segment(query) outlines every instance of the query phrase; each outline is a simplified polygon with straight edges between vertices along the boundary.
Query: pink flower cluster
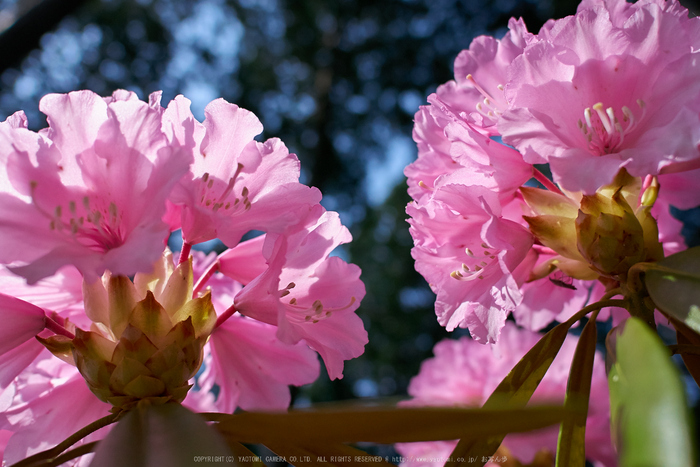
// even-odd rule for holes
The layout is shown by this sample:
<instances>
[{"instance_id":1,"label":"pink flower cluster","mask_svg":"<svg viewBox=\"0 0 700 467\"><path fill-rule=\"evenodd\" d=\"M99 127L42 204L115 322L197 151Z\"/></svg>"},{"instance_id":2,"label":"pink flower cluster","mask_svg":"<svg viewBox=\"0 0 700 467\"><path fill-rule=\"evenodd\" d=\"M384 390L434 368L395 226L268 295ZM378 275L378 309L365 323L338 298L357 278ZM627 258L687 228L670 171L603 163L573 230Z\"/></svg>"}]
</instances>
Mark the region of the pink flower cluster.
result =
<instances>
[{"instance_id":1,"label":"pink flower cluster","mask_svg":"<svg viewBox=\"0 0 700 467\"><path fill-rule=\"evenodd\" d=\"M499 341L491 345L482 345L467 337L456 340L443 340L434 347L435 357L424 362L418 375L411 380L408 391L413 398L404 404L410 406L456 406L477 407L482 405L496 387L532 346L536 344L540 337L537 333L517 328L512 322L508 322L503 329ZM600 354L596 353L594 363L589 411L586 429L586 457L599 467L616 465L616 455L611 442L609 426L609 403L607 381L603 359ZM507 457L508 463L515 465L513 457L524 464L530 464L539 452L546 451L550 456L556 452L558 432L558 426L528 433L511 434L506 437L496 457ZM564 399L569 371L578 339L570 334L532 398L532 403L548 404L561 404ZM396 445L397 451L407 460L400 465L406 467L441 467L450 456L457 442L452 440L438 442L404 443ZM487 465L496 467L495 462Z\"/></svg>"},{"instance_id":2,"label":"pink flower cluster","mask_svg":"<svg viewBox=\"0 0 700 467\"><path fill-rule=\"evenodd\" d=\"M546 243L527 219L537 215L543 224L557 216L569 217L568 228L573 229L581 199L606 189L623 173L637 185L625 192L632 210L640 215L641 198L654 177L661 189L651 212L658 226L659 238L667 254L685 248L678 221L668 213L671 204L685 210L700 204L700 192L694 182L700 177L700 65L700 18L688 18L688 12L674 0L641 0L633 4L620 0L583 0L574 16L548 21L538 34L528 32L522 20L511 19L504 38L479 37L455 59L455 79L439 87L415 116L414 138L418 146L418 159L405 169L412 201L407 208L416 267L437 295L435 307L439 322L449 330L467 327L476 340L495 343L508 313L514 313L517 323L536 331L555 319L566 319L585 304L591 288L595 299L604 292L599 273L588 268L576 246L576 231L563 229ZM522 185L532 186L534 177L551 195L539 194L537 204L523 196ZM548 164L553 181L540 172L538 164ZM573 249L563 243L573 233Z\"/></svg>"},{"instance_id":3,"label":"pink flower cluster","mask_svg":"<svg viewBox=\"0 0 700 467\"><path fill-rule=\"evenodd\" d=\"M29 130L22 111L0 123L0 260L4 265L0 279L0 311L0 440L7 464L55 445L78 429L109 413L110 406L94 397L75 367L57 359L34 338L64 333L73 326L91 331L105 326L84 310L98 309L88 293L104 274L127 276L150 274L161 259L170 233L181 228L184 241L180 263L186 262L192 245L219 237L229 249L219 256L194 253L194 298L210 292L218 318L205 349L205 371L197 378L198 391L190 391L184 404L198 410L232 412L236 409L284 410L290 403L289 386L312 383L321 372L317 354L321 356L331 378L342 378L344 361L362 355L368 337L361 320L355 313L365 293L358 267L330 254L337 246L352 239L337 215L320 206L321 192L299 183L300 163L280 140L255 141L263 127L254 114L218 98L207 106L203 124L193 118L187 98L179 96L163 109L158 92L142 103L133 92L119 91L104 99L88 91L44 96L39 107L47 116L49 127L36 133ZM264 235L241 241L249 231L263 231Z\"/></svg>"}]
</instances>

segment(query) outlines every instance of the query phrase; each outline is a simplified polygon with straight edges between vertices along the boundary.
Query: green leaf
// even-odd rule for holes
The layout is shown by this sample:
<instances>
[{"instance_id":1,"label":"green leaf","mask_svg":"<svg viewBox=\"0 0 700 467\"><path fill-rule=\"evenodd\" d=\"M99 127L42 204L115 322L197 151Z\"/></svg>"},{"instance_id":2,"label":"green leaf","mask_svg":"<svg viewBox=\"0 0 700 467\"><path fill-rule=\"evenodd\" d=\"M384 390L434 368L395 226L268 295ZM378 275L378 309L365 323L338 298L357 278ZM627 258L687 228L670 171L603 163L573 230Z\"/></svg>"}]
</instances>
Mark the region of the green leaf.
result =
<instances>
[{"instance_id":1,"label":"green leaf","mask_svg":"<svg viewBox=\"0 0 700 467\"><path fill-rule=\"evenodd\" d=\"M656 263L652 263L645 268L644 283L651 298L659 309L665 314L682 322L695 331L700 333L700 247L695 247L670 256Z\"/></svg>"},{"instance_id":2,"label":"green leaf","mask_svg":"<svg viewBox=\"0 0 700 467\"><path fill-rule=\"evenodd\" d=\"M238 465L221 436L205 422L203 418L191 412L179 404L169 403L162 405L139 405L122 418L99 445L91 465L103 467L154 467L167 466L171 467L208 466L220 466L225 459L228 465Z\"/></svg>"},{"instance_id":3,"label":"green leaf","mask_svg":"<svg viewBox=\"0 0 700 467\"><path fill-rule=\"evenodd\" d=\"M231 415L217 415L219 422L216 428L228 438L243 443L258 444L279 443L281 436L285 444L308 447L332 443L374 442L384 444L457 439L463 436L478 438L510 432L521 432L545 427L561 422L568 410L560 406L542 406L529 408L507 408L495 409L430 407L412 408L397 407L389 408L357 408L301 410L284 413L243 413Z\"/></svg>"},{"instance_id":4,"label":"green leaf","mask_svg":"<svg viewBox=\"0 0 700 467\"><path fill-rule=\"evenodd\" d=\"M611 427L621 466L643 467L647 466L684 467L694 465L692 425L686 403L684 389L679 373L670 358L670 353L652 329L638 318L630 318L625 322L622 330L616 334L616 340L612 346L615 350L615 358L608 375L611 401Z\"/></svg>"},{"instance_id":5,"label":"green leaf","mask_svg":"<svg viewBox=\"0 0 700 467\"><path fill-rule=\"evenodd\" d=\"M565 407L580 408L582 410L572 412L566 416L560 428L557 450L556 466L585 466L586 461L585 454L585 433L594 359L595 355L597 338L596 319L596 314L594 314L584 328L579 339L570 370L566 396Z\"/></svg>"},{"instance_id":6,"label":"green leaf","mask_svg":"<svg viewBox=\"0 0 700 467\"><path fill-rule=\"evenodd\" d=\"M483 406L486 409L508 403L512 407L523 407L527 404L561 347L567 335L569 328L579 319L578 314L570 320L555 327L542 337L538 342L518 363L497 387ZM501 435L488 438L484 436L480 441L473 441L461 436L459 442L451 456L451 460L446 463L444 467L453 467L464 464L458 459L480 459L484 456L490 456L498 449L508 431L504 429ZM480 466L485 464L477 462L469 465Z\"/></svg>"}]
</instances>

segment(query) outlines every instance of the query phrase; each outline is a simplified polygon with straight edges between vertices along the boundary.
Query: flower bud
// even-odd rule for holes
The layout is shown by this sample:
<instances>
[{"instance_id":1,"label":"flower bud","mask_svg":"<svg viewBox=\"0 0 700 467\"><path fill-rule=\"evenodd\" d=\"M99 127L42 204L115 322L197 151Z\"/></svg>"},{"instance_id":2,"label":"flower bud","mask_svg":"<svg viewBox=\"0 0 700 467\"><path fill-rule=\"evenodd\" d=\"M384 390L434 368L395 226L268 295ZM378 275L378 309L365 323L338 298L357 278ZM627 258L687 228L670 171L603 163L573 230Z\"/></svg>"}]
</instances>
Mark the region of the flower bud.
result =
<instances>
[{"instance_id":1,"label":"flower bud","mask_svg":"<svg viewBox=\"0 0 700 467\"><path fill-rule=\"evenodd\" d=\"M535 215L531 216L523 216L529 226L531 231L543 245L555 251L565 258L576 260L583 260L577 248L577 241L575 221L578 207L574 201L561 194L537 188L527 187L520 187L524 199Z\"/></svg>"},{"instance_id":2,"label":"flower bud","mask_svg":"<svg viewBox=\"0 0 700 467\"><path fill-rule=\"evenodd\" d=\"M530 216L523 216L532 232L540 243L558 253L547 265L540 265L540 271L533 271L532 281L537 277L544 277L551 273L554 269L558 269L570 277L582 280L594 280L600 276L593 270L578 250L576 226L576 219L578 212L578 203L562 194L531 187L520 187L524 199L534 215Z\"/></svg>"},{"instance_id":3,"label":"flower bud","mask_svg":"<svg viewBox=\"0 0 700 467\"><path fill-rule=\"evenodd\" d=\"M102 281L84 286L86 312L95 321L90 331L75 329L75 337L70 343L49 338L44 343L53 353L66 355L66 346L70 344L73 361L85 379L91 391L100 399L113 405L113 411L127 410L146 398L155 405L171 401L182 402L191 386L188 382L198 371L203 359L203 347L215 325L216 315L208 292L197 298L192 298L192 273L191 260L172 268L171 256L167 253L162 261L170 267L155 268L162 274L158 277L136 275L133 282L126 277L105 275Z\"/></svg>"},{"instance_id":4,"label":"flower bud","mask_svg":"<svg viewBox=\"0 0 700 467\"><path fill-rule=\"evenodd\" d=\"M582 256L602 275L609 277L616 277L626 273L631 266L645 259L645 246L643 229L634 212L618 188L610 197L605 196L599 192L593 195L583 195L576 223L578 249Z\"/></svg>"},{"instance_id":5,"label":"flower bud","mask_svg":"<svg viewBox=\"0 0 700 467\"><path fill-rule=\"evenodd\" d=\"M659 190L659 186L657 178L653 177L644 191L641 197L640 205L636 210L635 214L643 229L646 255L645 261L659 261L664 258L663 244L659 241L659 234L658 225L656 219L651 215L651 211L658 196Z\"/></svg>"}]
</instances>

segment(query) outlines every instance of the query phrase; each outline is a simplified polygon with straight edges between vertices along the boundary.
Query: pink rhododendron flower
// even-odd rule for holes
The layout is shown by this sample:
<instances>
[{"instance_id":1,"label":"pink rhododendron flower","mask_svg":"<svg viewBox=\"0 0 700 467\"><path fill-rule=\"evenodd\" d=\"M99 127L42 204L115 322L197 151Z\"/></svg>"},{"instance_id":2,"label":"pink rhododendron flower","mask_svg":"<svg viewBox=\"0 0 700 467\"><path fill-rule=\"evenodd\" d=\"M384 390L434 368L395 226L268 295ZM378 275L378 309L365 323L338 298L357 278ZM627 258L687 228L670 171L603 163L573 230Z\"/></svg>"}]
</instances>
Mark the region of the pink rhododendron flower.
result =
<instances>
[{"instance_id":1,"label":"pink rhododendron flower","mask_svg":"<svg viewBox=\"0 0 700 467\"><path fill-rule=\"evenodd\" d=\"M664 251L667 256L686 249L687 246L681 233L683 226L682 222L677 219L671 214L669 206L661 196L655 204L651 212L654 217L657 221L659 230L659 240L663 243Z\"/></svg>"},{"instance_id":2,"label":"pink rhododendron flower","mask_svg":"<svg viewBox=\"0 0 700 467\"><path fill-rule=\"evenodd\" d=\"M165 201L174 185L187 170L191 156L176 145L170 144L161 129L160 93L152 94L150 103L141 102L133 93L118 90L111 98L103 99L89 91L44 96L39 107L47 116L49 127L37 133L27 130L25 117L17 115L0 124L0 237L4 246L0 255L1 263L12 263L11 269L32 283L51 275L64 265L74 264L88 280L94 280L107 269L114 273L127 275L149 270L159 255L168 230L161 218L165 212Z\"/></svg>"},{"instance_id":3,"label":"pink rhododendron flower","mask_svg":"<svg viewBox=\"0 0 700 467\"><path fill-rule=\"evenodd\" d=\"M254 114L219 99L208 105L204 124L194 121L187 100L180 96L163 110L159 93L152 94L149 103L140 102L134 93L119 91L104 99L87 91L44 97L40 107L47 115L50 127L37 133L29 132L24 114L19 112L0 124L0 191L1 210L0 235L9 249L0 255L0 317L7 322L0 335L0 439L4 460L11 463L53 446L82 427L111 412L127 411L144 401L153 404L176 402L200 411L283 410L291 403L289 385L311 384L321 373L316 351L324 358L332 379L342 377L343 361L361 354L368 339L360 318L354 313L365 293L358 267L328 255L337 246L351 239L336 213L327 212L319 205L320 191L299 183L299 162L277 138L260 143L252 139L263 129ZM190 256L191 244L218 238L233 247L219 257ZM170 230L182 228L185 242L177 265L164 242ZM267 233L239 244L241 237L253 229ZM107 428L90 435L86 440L102 439ZM70 465L85 465L87 456ZM203 360L207 366L196 376Z\"/></svg>"},{"instance_id":4,"label":"pink rhododendron flower","mask_svg":"<svg viewBox=\"0 0 700 467\"><path fill-rule=\"evenodd\" d=\"M35 339L31 339L3 354L0 360L0 400L0 413L10 407L15 391L11 384L13 380L29 366L45 348Z\"/></svg>"},{"instance_id":5,"label":"pink rhododendron flower","mask_svg":"<svg viewBox=\"0 0 700 467\"><path fill-rule=\"evenodd\" d=\"M179 95L165 110L163 125L171 140L188 147L194 157L191 172L175 189L170 199L173 205L169 213L170 226L175 226L178 211L185 243L194 244L217 238L230 247L235 246L243 235L251 230L273 231L278 232L297 221L302 212L320 201L321 197L319 190L299 184L300 167L298 160L279 139L274 138L261 143L252 139L262 131L262 125L253 113L220 99L211 102L205 109L206 118L203 124L196 121L189 110L189 100Z\"/></svg>"},{"instance_id":6,"label":"pink rhododendron flower","mask_svg":"<svg viewBox=\"0 0 700 467\"><path fill-rule=\"evenodd\" d=\"M496 194L482 187L453 184L443 186L433 194L429 202L422 205L412 203L408 205L407 212L410 216L411 231L415 244L412 254L416 262L416 268L426 279L437 294L436 309L438 321L450 331L458 327L468 328L474 339L485 342L495 342L507 316L523 299L513 274L516 268L525 257L533 242L531 234L521 225L500 217L500 205Z\"/></svg>"},{"instance_id":7,"label":"pink rhododendron flower","mask_svg":"<svg viewBox=\"0 0 700 467\"><path fill-rule=\"evenodd\" d=\"M109 414L110 405L101 401L90 392L84 380L75 367L62 362L46 351L42 358L38 358L33 367L29 368L13 382L16 393L11 407L2 413L1 428L12 432L4 453L4 461L10 465L26 457L54 446L81 428ZM105 428L87 437L81 442L86 442L98 440L105 436L109 428Z\"/></svg>"},{"instance_id":8,"label":"pink rhododendron flower","mask_svg":"<svg viewBox=\"0 0 700 467\"><path fill-rule=\"evenodd\" d=\"M502 330L500 339L496 344L484 346L468 338L457 340L445 340L437 344L434 349L435 357L424 362L418 375L411 380L408 391L413 398L405 405L418 406L478 406L484 403L492 391L541 336L518 328L509 321ZM586 428L586 456L600 466L614 466L616 457L610 438L609 425L609 404L606 374L602 357L597 353L595 357L588 418ZM578 339L570 334L532 397L531 403L561 403L564 399L570 366ZM558 426L523 434L509 434L502 443L522 463L530 463L537 452L545 449L552 453L556 452ZM401 466L442 466L455 446L457 441L449 442L417 443L404 443L396 445L398 452L409 460ZM438 459L432 462L420 461L427 458Z\"/></svg>"},{"instance_id":9,"label":"pink rhododendron flower","mask_svg":"<svg viewBox=\"0 0 700 467\"><path fill-rule=\"evenodd\" d=\"M240 243L233 248L228 249L218 256L217 260L219 264L218 270L225 275L245 286L256 277L263 273L267 268L267 261L263 254L263 247L266 236L264 234Z\"/></svg>"},{"instance_id":10,"label":"pink rhododendron flower","mask_svg":"<svg viewBox=\"0 0 700 467\"><path fill-rule=\"evenodd\" d=\"M20 299L0 293L0 320L3 324L0 328L0 355L4 354L28 340L32 338L44 329L45 325L45 314L42 309Z\"/></svg>"},{"instance_id":11,"label":"pink rhododendron flower","mask_svg":"<svg viewBox=\"0 0 700 467\"><path fill-rule=\"evenodd\" d=\"M556 182L568 190L580 190L590 194L612 181L619 169L624 167L633 176L645 176L700 167L698 144L700 140L700 65L696 63L694 52L699 44L700 20L687 18L687 12L681 14L677 2L640 2L633 5L619 1L580 7L576 15L555 21L513 61L504 93L510 105L497 124L504 141L520 150L526 161L534 163L549 162Z\"/></svg>"},{"instance_id":12,"label":"pink rhododendron flower","mask_svg":"<svg viewBox=\"0 0 700 467\"><path fill-rule=\"evenodd\" d=\"M284 410L289 406L291 399L289 385L301 386L315 381L321 369L316 354L304 343L286 344L277 339L277 327L235 313L220 324L211 335L209 343L210 356L205 359L205 371L197 379L202 392L208 392L215 384L221 389L214 403L215 408L225 413L232 413L238 407L247 410ZM260 263L265 267L265 260L255 247L262 247L261 236L241 243L216 259L212 253L205 259L203 254L195 252L196 263L195 272L199 276L216 260L220 268L229 272L233 269L239 271L247 268L257 272ZM215 308L221 317L233 302L236 295L241 289L241 284L218 273L208 279L207 285L211 291ZM231 263L237 263L235 268Z\"/></svg>"},{"instance_id":13,"label":"pink rhododendron flower","mask_svg":"<svg viewBox=\"0 0 700 467\"><path fill-rule=\"evenodd\" d=\"M413 138L418 148L418 159L405 168L404 173L407 178L409 196L418 202L429 198L436 179L463 167L455 161L450 154L451 142L446 138L444 129L450 122L452 117L435 106L421 106L414 118Z\"/></svg>"},{"instance_id":14,"label":"pink rhododendron flower","mask_svg":"<svg viewBox=\"0 0 700 467\"><path fill-rule=\"evenodd\" d=\"M499 197L502 203L507 203L514 195L520 186L533 177L533 167L529 164L524 162L518 152L479 133L472 126L456 120L446 126L445 131L447 137L452 143L450 149L451 156L465 168L448 176L441 180L441 184L459 183L466 185L474 185L483 186L499 193Z\"/></svg>"},{"instance_id":15,"label":"pink rhododendron flower","mask_svg":"<svg viewBox=\"0 0 700 467\"><path fill-rule=\"evenodd\" d=\"M244 315L278 326L278 336L282 342L293 344L303 340L323 357L329 376L333 379L342 377L343 361L361 355L368 340L362 321L354 312L365 293L364 285L359 278L360 272L358 267L330 254L335 247L351 240L350 232L341 224L337 213L325 211L319 204L298 224L290 228L281 235L267 236L263 250L269 265L267 270L247 285L235 299L236 309Z\"/></svg>"},{"instance_id":16,"label":"pink rhododendron flower","mask_svg":"<svg viewBox=\"0 0 700 467\"><path fill-rule=\"evenodd\" d=\"M660 175L658 179L660 187L659 196L659 202L669 204L680 209L690 209L700 205L700 190L697 189L697 182L700 178L700 169L694 170Z\"/></svg>"},{"instance_id":17,"label":"pink rhododendron flower","mask_svg":"<svg viewBox=\"0 0 700 467\"><path fill-rule=\"evenodd\" d=\"M111 406L99 400L89 389L76 367L58 359L34 338L1 355L0 364L0 429L7 429L12 434L4 456L8 463L14 463L28 456L53 446L84 426L108 414ZM56 318L70 318L71 322L90 325L91 321L86 315L81 290L83 279L73 268L62 268L57 275L43 279L33 285L28 285L19 277L5 272L0 275L0 290L11 292L38 305L46 306L50 304ZM106 435L109 428L94 433L87 441L100 439ZM213 404L206 405L197 400L196 408L214 409ZM183 404L192 408L193 398L187 398ZM46 330L39 335L45 338L52 334ZM82 459L83 464L74 465L87 465L88 459ZM14 316L6 322L16 321Z\"/></svg>"},{"instance_id":18,"label":"pink rhododendron flower","mask_svg":"<svg viewBox=\"0 0 700 467\"><path fill-rule=\"evenodd\" d=\"M303 343L292 345L283 344L275 336L277 327L236 315L224 321L211 337L206 371L199 377L200 391L190 391L183 404L199 411L221 410L231 414L238 406L246 409L281 410L286 408L290 401L289 384L306 384L315 380L319 373L319 364L315 353ZM55 358L34 338L3 354L0 369L0 428L7 429L12 435L5 457L14 461L51 447L78 429L108 414L109 405L101 401L90 391L76 368ZM26 284L18 276L0 276L0 283L4 290L11 289L18 295L45 305L50 303L59 316L69 316L79 322L90 322L85 313L82 298L78 304L73 292L80 291L81 277L70 269L61 269L63 274L44 279L31 286ZM216 298L215 305L222 313L242 286L218 273L208 281L208 286ZM50 409L59 420L67 420L60 425L36 422L47 419ZM214 258L204 259L202 254L196 251L199 262L198 274L211 263ZM73 413L76 402L82 405L81 417L76 418ZM219 397L215 398L209 391L215 383L219 386ZM43 330L43 310L12 297L16 301L41 311L41 321ZM92 438L101 439L107 432L102 430ZM78 307L83 317L78 316Z\"/></svg>"},{"instance_id":19,"label":"pink rhododendron flower","mask_svg":"<svg viewBox=\"0 0 700 467\"><path fill-rule=\"evenodd\" d=\"M455 60L454 67L455 80L438 87L437 96L454 108L467 121L477 124L480 130L489 135L498 134L495 126L499 117L508 107L503 91L508 79L508 67L516 57L520 55L527 44L537 38L528 32L523 21L511 18L508 24L509 30L501 40L488 36L480 36L474 39L468 49L462 51Z\"/></svg>"},{"instance_id":20,"label":"pink rhododendron flower","mask_svg":"<svg viewBox=\"0 0 700 467\"><path fill-rule=\"evenodd\" d=\"M204 383L210 380L221 388L221 392L215 403L216 408L225 413L232 413L238 407L247 410L284 410L289 407L291 400L289 385L300 386L314 382L319 377L320 367L316 354L303 341L296 344L285 344L277 338L277 327L236 314L225 321L212 335L210 342L211 359L206 361L207 369L199 379L204 391L210 387Z\"/></svg>"},{"instance_id":21,"label":"pink rhododendron flower","mask_svg":"<svg viewBox=\"0 0 700 467\"><path fill-rule=\"evenodd\" d=\"M44 309L56 312L63 318L69 319L75 324L89 327L90 322L84 313L82 284L83 278L79 271L72 266L65 266L60 269L52 276L44 278L29 286L24 278L13 273L8 269L0 266L0 292L6 293Z\"/></svg>"},{"instance_id":22,"label":"pink rhododendron flower","mask_svg":"<svg viewBox=\"0 0 700 467\"><path fill-rule=\"evenodd\" d=\"M449 328L468 327L476 340L494 341L507 314L512 311L519 324L537 331L553 320L565 320L587 303L590 290L602 279L610 291L634 262L654 261L685 248L680 224L670 213L670 204L686 210L700 204L695 184L700 165L700 69L694 56L700 45L700 19L690 18L677 1L644 0L631 5L623 0L585 0L574 16L547 22L537 35L528 33L522 21L510 20L508 33L500 40L479 36L455 61L455 80L438 88L416 115L413 135L418 147L418 159L406 168L409 195L415 200L408 206L416 267L437 294L436 307L439 322ZM609 208L627 212L628 220L616 219L618 227L645 233L645 241L639 234L637 256L625 253L623 244L600 249L595 242L597 216ZM499 226L510 235L508 261L488 274L476 269L492 263L489 254L473 263L476 246L489 251L495 243L485 240L483 225ZM658 195L643 195L649 183L661 185ZM548 164L554 180L546 177L535 164ZM521 232L530 230L532 243L518 239ZM627 200L612 199L622 186ZM531 176L545 188L533 189ZM511 222L523 227L511 229Z\"/></svg>"},{"instance_id":23,"label":"pink rhododendron flower","mask_svg":"<svg viewBox=\"0 0 700 467\"><path fill-rule=\"evenodd\" d=\"M2 339L9 344L18 342L21 333L12 328L14 323L20 324L27 318L22 311L14 310L9 306L14 302L19 308L31 310L31 319L35 321L33 330L28 330L25 334L26 340L18 345L12 345L11 349L1 355L0 362L0 391L6 390L12 381L30 365L46 349L33 336L48 337L54 333L43 329L47 318L44 309L51 310L51 318L61 322L65 319L84 324L91 323L84 314L82 299L82 277L73 267L64 267L54 276L40 280L35 285L28 285L22 277L13 274L4 268L0 268L0 298L5 293L13 293L13 302L7 303L7 316L3 317L3 322L9 324L5 327L14 334L11 339ZM44 359L49 353L44 352Z\"/></svg>"},{"instance_id":24,"label":"pink rhododendron flower","mask_svg":"<svg viewBox=\"0 0 700 467\"><path fill-rule=\"evenodd\" d=\"M422 107L416 114L416 123L414 127L414 138L418 145L418 160L406 167L405 174L408 178L409 194L420 203L429 198L431 192L442 185L455 184L483 186L499 193L501 199L504 203L511 199L519 187L533 176L533 169L531 165L523 161L521 155L515 150L497 142L480 133L477 128L456 115L456 110L446 104L433 94L429 99L431 105Z\"/></svg>"},{"instance_id":25,"label":"pink rhododendron flower","mask_svg":"<svg viewBox=\"0 0 700 467\"><path fill-rule=\"evenodd\" d=\"M0 462L2 462L4 458L4 451L7 443L9 439L12 434L12 432L5 430L0 430Z\"/></svg>"}]
</instances>

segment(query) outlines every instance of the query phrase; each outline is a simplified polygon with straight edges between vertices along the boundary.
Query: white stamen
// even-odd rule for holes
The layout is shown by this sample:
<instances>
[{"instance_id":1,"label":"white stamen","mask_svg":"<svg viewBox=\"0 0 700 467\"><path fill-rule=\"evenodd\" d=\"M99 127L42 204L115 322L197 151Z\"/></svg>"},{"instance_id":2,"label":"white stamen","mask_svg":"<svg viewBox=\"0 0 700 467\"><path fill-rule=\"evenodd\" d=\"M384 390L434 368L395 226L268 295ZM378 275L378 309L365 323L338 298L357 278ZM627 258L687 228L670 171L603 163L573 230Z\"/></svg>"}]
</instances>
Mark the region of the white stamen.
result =
<instances>
[{"instance_id":1,"label":"white stamen","mask_svg":"<svg viewBox=\"0 0 700 467\"><path fill-rule=\"evenodd\" d=\"M640 99L636 102L642 111L640 115L635 116L628 106L619 107L623 118L618 120L613 107L604 108L603 103L599 102L591 107L584 109L584 116L585 124L579 119L576 124L588 143L588 148L598 156L617 152L623 143L626 135L635 130L646 114L646 103Z\"/></svg>"},{"instance_id":2,"label":"white stamen","mask_svg":"<svg viewBox=\"0 0 700 467\"><path fill-rule=\"evenodd\" d=\"M598 102L592 107L596 112L603 126L608 134L612 134L613 128L608 118L608 115L604 112L602 103Z\"/></svg>"},{"instance_id":3,"label":"white stamen","mask_svg":"<svg viewBox=\"0 0 700 467\"><path fill-rule=\"evenodd\" d=\"M430 187L421 180L422 181L419 181L418 185L422 188L429 191L434 191L433 188Z\"/></svg>"},{"instance_id":4,"label":"white stamen","mask_svg":"<svg viewBox=\"0 0 700 467\"><path fill-rule=\"evenodd\" d=\"M495 249L483 242L481 245L482 250L480 254L475 254L470 248L466 247L464 250L466 255L476 261L470 262L471 264L462 263L460 269L451 272L450 276L454 279L461 281L470 281L478 279L483 279L483 272L498 261L496 256L497 252L491 252Z\"/></svg>"},{"instance_id":5,"label":"white stamen","mask_svg":"<svg viewBox=\"0 0 700 467\"><path fill-rule=\"evenodd\" d=\"M634 125L634 116L630 109L626 106L622 106L623 117L624 115L623 120L625 122L630 121L632 125L633 123Z\"/></svg>"},{"instance_id":6,"label":"white stamen","mask_svg":"<svg viewBox=\"0 0 700 467\"><path fill-rule=\"evenodd\" d=\"M502 113L495 104L495 100L484 88L479 85L471 74L468 74L465 79L470 82L479 93L484 97L483 102L476 103L476 108L477 112L484 116L494 119L498 117ZM498 90L503 91L504 89L503 85L500 84L496 86Z\"/></svg>"},{"instance_id":7,"label":"white stamen","mask_svg":"<svg viewBox=\"0 0 700 467\"><path fill-rule=\"evenodd\" d=\"M472 83L472 84L485 98L493 100L492 96L485 91L476 81L471 74L466 75L466 79Z\"/></svg>"},{"instance_id":8,"label":"white stamen","mask_svg":"<svg viewBox=\"0 0 700 467\"><path fill-rule=\"evenodd\" d=\"M591 110L590 108L586 108L584 111L584 117L588 128L592 128L594 126L593 125L591 121Z\"/></svg>"},{"instance_id":9,"label":"white stamen","mask_svg":"<svg viewBox=\"0 0 700 467\"><path fill-rule=\"evenodd\" d=\"M323 319L330 317L335 312L344 310L349 308L356 302L356 298L353 296L348 304L342 307L330 308L325 308L321 300L316 299L310 307L304 307L297 305L296 299L294 298L289 301L289 305L299 310L303 315L303 321L316 323Z\"/></svg>"}]
</instances>

